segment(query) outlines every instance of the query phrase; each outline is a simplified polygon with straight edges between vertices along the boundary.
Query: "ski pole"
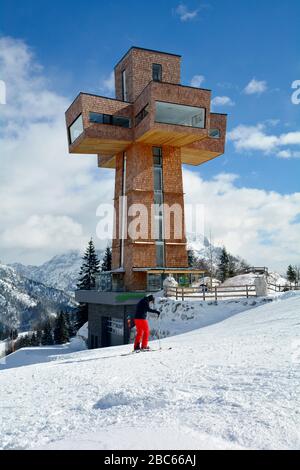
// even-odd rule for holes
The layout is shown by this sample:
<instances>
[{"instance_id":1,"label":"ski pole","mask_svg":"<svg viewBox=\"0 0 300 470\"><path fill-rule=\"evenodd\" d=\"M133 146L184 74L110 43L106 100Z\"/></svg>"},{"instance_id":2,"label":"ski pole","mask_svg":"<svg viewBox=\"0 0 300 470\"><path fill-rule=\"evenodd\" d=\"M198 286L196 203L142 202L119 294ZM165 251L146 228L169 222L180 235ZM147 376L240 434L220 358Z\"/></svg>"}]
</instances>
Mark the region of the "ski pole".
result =
<instances>
[{"instance_id":1,"label":"ski pole","mask_svg":"<svg viewBox=\"0 0 300 470\"><path fill-rule=\"evenodd\" d=\"M161 313L159 316L159 325L158 334L159 346L160 351L161 349L161 340L160 338L161 334L160 329L161 331Z\"/></svg>"}]
</instances>

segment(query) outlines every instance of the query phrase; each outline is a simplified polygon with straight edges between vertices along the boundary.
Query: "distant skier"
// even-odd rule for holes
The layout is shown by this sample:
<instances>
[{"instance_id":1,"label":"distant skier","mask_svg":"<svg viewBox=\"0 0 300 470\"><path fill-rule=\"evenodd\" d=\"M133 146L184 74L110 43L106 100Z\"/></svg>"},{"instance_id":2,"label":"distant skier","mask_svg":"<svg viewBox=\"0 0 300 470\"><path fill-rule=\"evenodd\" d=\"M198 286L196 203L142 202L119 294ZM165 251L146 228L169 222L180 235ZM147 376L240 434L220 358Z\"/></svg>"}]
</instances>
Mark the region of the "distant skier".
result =
<instances>
[{"instance_id":1,"label":"distant skier","mask_svg":"<svg viewBox=\"0 0 300 470\"><path fill-rule=\"evenodd\" d=\"M154 313L160 316L160 311L150 308L150 303L154 303L154 299L153 294L145 297L139 301L136 307L135 320L134 320L136 328L136 335L134 345L134 351L141 350L149 350L148 342L150 333L149 325L147 319L147 313Z\"/></svg>"}]
</instances>

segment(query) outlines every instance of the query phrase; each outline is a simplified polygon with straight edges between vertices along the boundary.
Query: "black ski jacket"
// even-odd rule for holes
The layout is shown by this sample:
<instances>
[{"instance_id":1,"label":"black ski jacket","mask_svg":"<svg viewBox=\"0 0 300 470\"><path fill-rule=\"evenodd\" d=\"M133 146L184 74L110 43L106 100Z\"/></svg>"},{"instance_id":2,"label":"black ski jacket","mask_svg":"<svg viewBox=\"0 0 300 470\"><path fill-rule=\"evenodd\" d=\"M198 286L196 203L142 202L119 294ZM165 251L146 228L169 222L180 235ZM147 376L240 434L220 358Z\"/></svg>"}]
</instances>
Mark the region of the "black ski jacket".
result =
<instances>
[{"instance_id":1,"label":"black ski jacket","mask_svg":"<svg viewBox=\"0 0 300 470\"><path fill-rule=\"evenodd\" d=\"M149 301L147 297L145 297L139 301L136 307L135 319L145 319L147 318L147 314L148 312L153 313L160 315L160 313L158 310L152 309L151 309L149 305Z\"/></svg>"}]
</instances>

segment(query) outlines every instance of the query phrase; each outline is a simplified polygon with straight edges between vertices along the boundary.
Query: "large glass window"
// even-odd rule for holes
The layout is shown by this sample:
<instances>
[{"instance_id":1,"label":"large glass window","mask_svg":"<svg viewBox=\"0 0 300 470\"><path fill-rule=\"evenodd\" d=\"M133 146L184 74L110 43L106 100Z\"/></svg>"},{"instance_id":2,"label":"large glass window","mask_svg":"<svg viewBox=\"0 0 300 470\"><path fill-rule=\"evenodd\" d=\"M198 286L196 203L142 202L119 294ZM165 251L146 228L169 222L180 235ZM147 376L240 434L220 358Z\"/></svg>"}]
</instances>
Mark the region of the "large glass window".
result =
<instances>
[{"instance_id":1,"label":"large glass window","mask_svg":"<svg viewBox=\"0 0 300 470\"><path fill-rule=\"evenodd\" d=\"M161 82L162 80L162 66L159 64L152 64L152 77L154 81L157 81Z\"/></svg>"},{"instance_id":2,"label":"large glass window","mask_svg":"<svg viewBox=\"0 0 300 470\"><path fill-rule=\"evenodd\" d=\"M135 117L135 125L137 126L148 114L148 103Z\"/></svg>"},{"instance_id":3,"label":"large glass window","mask_svg":"<svg viewBox=\"0 0 300 470\"><path fill-rule=\"evenodd\" d=\"M156 257L157 267L164 267L164 243L162 242L156 242Z\"/></svg>"},{"instance_id":4,"label":"large glass window","mask_svg":"<svg viewBox=\"0 0 300 470\"><path fill-rule=\"evenodd\" d=\"M155 121L161 123L172 124L192 127L201 128L205 128L205 108L202 108L189 106L157 101L156 104L156 110Z\"/></svg>"},{"instance_id":5,"label":"large glass window","mask_svg":"<svg viewBox=\"0 0 300 470\"><path fill-rule=\"evenodd\" d=\"M154 191L162 191L162 168L157 166L154 166Z\"/></svg>"},{"instance_id":6,"label":"large glass window","mask_svg":"<svg viewBox=\"0 0 300 470\"><path fill-rule=\"evenodd\" d=\"M158 291L162 289L162 275L160 274L148 274L147 277L147 290L151 292L153 292Z\"/></svg>"},{"instance_id":7,"label":"large glass window","mask_svg":"<svg viewBox=\"0 0 300 470\"><path fill-rule=\"evenodd\" d=\"M83 132L83 122L82 115L80 115L73 123L69 128L70 143L72 144Z\"/></svg>"},{"instance_id":8,"label":"large glass window","mask_svg":"<svg viewBox=\"0 0 300 470\"><path fill-rule=\"evenodd\" d=\"M152 147L153 157L154 184L154 192L155 214L154 222L155 226L156 251L156 263L158 267L163 267L165 262L164 261L164 234L163 201L163 185L162 162L162 149L159 147Z\"/></svg>"},{"instance_id":9,"label":"large glass window","mask_svg":"<svg viewBox=\"0 0 300 470\"><path fill-rule=\"evenodd\" d=\"M155 226L156 234L155 232L156 239L162 241L163 239L163 216L162 214L159 214L155 215Z\"/></svg>"},{"instance_id":10,"label":"large glass window","mask_svg":"<svg viewBox=\"0 0 300 470\"><path fill-rule=\"evenodd\" d=\"M130 128L131 123L129 118L121 116L116 116L105 114L90 112L89 116L90 118L90 122L95 123L106 124L113 125L121 127Z\"/></svg>"}]
</instances>

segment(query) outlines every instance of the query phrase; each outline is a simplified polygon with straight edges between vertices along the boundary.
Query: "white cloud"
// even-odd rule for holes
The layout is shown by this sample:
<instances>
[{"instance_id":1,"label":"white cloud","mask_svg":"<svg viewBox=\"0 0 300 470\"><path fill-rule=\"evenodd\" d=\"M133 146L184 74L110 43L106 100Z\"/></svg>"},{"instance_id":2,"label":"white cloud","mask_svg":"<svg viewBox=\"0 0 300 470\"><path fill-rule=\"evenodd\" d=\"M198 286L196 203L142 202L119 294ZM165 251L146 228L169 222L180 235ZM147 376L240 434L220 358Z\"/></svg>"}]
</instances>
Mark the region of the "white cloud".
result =
<instances>
[{"instance_id":1,"label":"white cloud","mask_svg":"<svg viewBox=\"0 0 300 470\"><path fill-rule=\"evenodd\" d=\"M114 71L112 71L108 77L103 79L100 84L100 88L101 92L107 93L111 95L115 93L115 78Z\"/></svg>"},{"instance_id":2,"label":"white cloud","mask_svg":"<svg viewBox=\"0 0 300 470\"><path fill-rule=\"evenodd\" d=\"M237 151L262 151L266 154L273 152L282 158L287 158L296 157L298 152L294 152L289 148L283 148L289 146L295 146L300 145L300 132L291 132L279 135L272 134L268 134L266 130L266 124L259 123L259 124L252 126L240 125L236 127L228 133L228 139L232 141Z\"/></svg>"},{"instance_id":3,"label":"white cloud","mask_svg":"<svg viewBox=\"0 0 300 470\"><path fill-rule=\"evenodd\" d=\"M278 152L277 155L280 158L284 158L288 159L292 157L292 152L289 150L282 150Z\"/></svg>"},{"instance_id":4,"label":"white cloud","mask_svg":"<svg viewBox=\"0 0 300 470\"><path fill-rule=\"evenodd\" d=\"M277 153L277 156L280 158L290 159L291 158L300 158L300 151L296 151L286 150L282 150Z\"/></svg>"},{"instance_id":5,"label":"white cloud","mask_svg":"<svg viewBox=\"0 0 300 470\"><path fill-rule=\"evenodd\" d=\"M1 127L0 140L1 151L0 192L0 259L4 262L21 261L31 263L38 263L77 244L78 248L94 234L98 220L95 215L99 202L111 202L113 194L114 171L97 169L97 156L68 154L64 112L70 104L71 100L50 90L42 68L36 61L32 52L24 42L8 38L0 38L0 75L7 84L7 104L1 107L0 123ZM39 247L35 249L35 241ZM52 233L51 222L54 228Z\"/></svg>"},{"instance_id":6,"label":"white cloud","mask_svg":"<svg viewBox=\"0 0 300 470\"><path fill-rule=\"evenodd\" d=\"M217 97L213 98L212 103L211 101L212 106L234 106L235 104L231 98L227 96L215 96Z\"/></svg>"},{"instance_id":7,"label":"white cloud","mask_svg":"<svg viewBox=\"0 0 300 470\"><path fill-rule=\"evenodd\" d=\"M190 83L192 87L201 87L201 86L205 80L205 77L202 75L194 75Z\"/></svg>"},{"instance_id":8,"label":"white cloud","mask_svg":"<svg viewBox=\"0 0 300 470\"><path fill-rule=\"evenodd\" d=\"M180 20L184 22L194 20L192 19L196 18L199 12L199 9L193 10L189 10L187 6L184 4L179 4L176 9L175 11L178 16L179 16Z\"/></svg>"},{"instance_id":9,"label":"white cloud","mask_svg":"<svg viewBox=\"0 0 300 470\"><path fill-rule=\"evenodd\" d=\"M281 145L300 145L300 132L289 132L289 133L281 135L280 137L280 141Z\"/></svg>"},{"instance_id":10,"label":"white cloud","mask_svg":"<svg viewBox=\"0 0 300 470\"><path fill-rule=\"evenodd\" d=\"M76 222L71 218L67 216L39 215L32 215L24 222L19 225L4 230L1 236L1 240L5 248L36 250L46 250L50 244L58 247L62 246L66 249L75 249L85 244L85 240L83 229L80 223Z\"/></svg>"},{"instance_id":11,"label":"white cloud","mask_svg":"<svg viewBox=\"0 0 300 470\"><path fill-rule=\"evenodd\" d=\"M253 78L244 89L244 93L249 94L247 95L256 94L260 94L266 91L267 89L267 82L265 81L259 81L254 78Z\"/></svg>"},{"instance_id":12,"label":"white cloud","mask_svg":"<svg viewBox=\"0 0 300 470\"><path fill-rule=\"evenodd\" d=\"M211 229L215 245L225 245L231 253L245 257L251 264L265 266L284 272L289 263L300 263L300 224L294 222L300 211L300 192L287 195L273 191L269 192L259 189L248 188L237 185L238 177L237 175L223 173L210 180L203 180L200 175L184 168L184 189L186 194L185 199L186 203L193 203L201 201L205 207L205 225L206 235Z\"/></svg>"}]
</instances>

